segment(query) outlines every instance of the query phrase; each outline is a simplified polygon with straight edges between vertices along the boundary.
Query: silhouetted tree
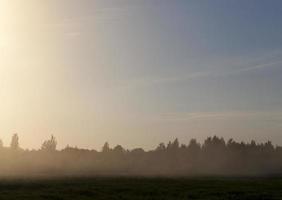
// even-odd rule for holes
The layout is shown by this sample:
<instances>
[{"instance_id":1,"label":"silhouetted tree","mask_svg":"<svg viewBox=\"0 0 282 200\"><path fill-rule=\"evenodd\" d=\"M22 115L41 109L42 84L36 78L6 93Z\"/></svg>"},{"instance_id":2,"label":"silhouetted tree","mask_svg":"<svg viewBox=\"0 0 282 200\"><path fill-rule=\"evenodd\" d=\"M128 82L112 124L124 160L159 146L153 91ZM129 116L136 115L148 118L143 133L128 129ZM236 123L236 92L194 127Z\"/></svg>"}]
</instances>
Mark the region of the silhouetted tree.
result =
<instances>
[{"instance_id":1,"label":"silhouetted tree","mask_svg":"<svg viewBox=\"0 0 282 200\"><path fill-rule=\"evenodd\" d=\"M54 151L56 150L57 142L54 136L52 134L51 137L49 140L44 141L41 147L41 150L48 151Z\"/></svg>"},{"instance_id":2,"label":"silhouetted tree","mask_svg":"<svg viewBox=\"0 0 282 200\"><path fill-rule=\"evenodd\" d=\"M17 134L14 134L12 137L12 138L11 142L10 147L12 150L16 150L19 149L19 138Z\"/></svg>"},{"instance_id":3,"label":"silhouetted tree","mask_svg":"<svg viewBox=\"0 0 282 200\"><path fill-rule=\"evenodd\" d=\"M40 150L28 150L14 151L20 148L18 134L13 134L10 148L4 148L0 139L0 159L5 161L0 163L0 175L13 172L21 173L24 172L39 173L39 174L52 172L61 173L65 172L69 175L77 173L82 173L96 175L95 173L102 173L116 175L124 174L133 175L142 175L146 174L155 175L167 175L180 174L187 175L200 174L249 175L253 173L262 175L267 174L282 174L282 147L273 145L270 141L263 143L257 143L253 140L250 142L237 142L230 138L227 142L222 138L215 136L207 138L202 145L195 139L191 139L188 145L179 143L178 139L169 142L167 146L161 142L155 150L145 151L141 148L135 148L130 151L124 149L120 144L111 149L107 141L103 146L101 152L94 150L84 149L69 146L59 151L56 150L57 142L54 136L43 142ZM49 153L42 153L45 151Z\"/></svg>"},{"instance_id":4,"label":"silhouetted tree","mask_svg":"<svg viewBox=\"0 0 282 200\"><path fill-rule=\"evenodd\" d=\"M118 145L112 150L116 153L121 154L125 152L124 148L120 145Z\"/></svg>"},{"instance_id":5,"label":"silhouetted tree","mask_svg":"<svg viewBox=\"0 0 282 200\"><path fill-rule=\"evenodd\" d=\"M102 151L103 153L107 153L111 151L110 150L109 143L107 142L106 141L103 147L102 146Z\"/></svg>"},{"instance_id":6,"label":"silhouetted tree","mask_svg":"<svg viewBox=\"0 0 282 200\"><path fill-rule=\"evenodd\" d=\"M191 139L189 145L188 146L188 150L193 153L196 153L200 151L201 150L201 146L200 145L197 141L196 139Z\"/></svg>"},{"instance_id":7,"label":"silhouetted tree","mask_svg":"<svg viewBox=\"0 0 282 200\"><path fill-rule=\"evenodd\" d=\"M263 147L265 151L272 153L274 151L274 147L271 142L272 141L267 141L264 145Z\"/></svg>"},{"instance_id":8,"label":"silhouetted tree","mask_svg":"<svg viewBox=\"0 0 282 200\"><path fill-rule=\"evenodd\" d=\"M210 152L214 152L224 150L225 146L226 148L225 142L223 138L219 138L216 136L212 137L209 137L205 140L203 145L203 149Z\"/></svg>"},{"instance_id":9,"label":"silhouetted tree","mask_svg":"<svg viewBox=\"0 0 282 200\"><path fill-rule=\"evenodd\" d=\"M145 151L141 148L136 148L132 150L131 149L130 153L135 156L139 156L145 153Z\"/></svg>"},{"instance_id":10,"label":"silhouetted tree","mask_svg":"<svg viewBox=\"0 0 282 200\"><path fill-rule=\"evenodd\" d=\"M172 148L172 144L170 140L167 145L167 148L168 150Z\"/></svg>"},{"instance_id":11,"label":"silhouetted tree","mask_svg":"<svg viewBox=\"0 0 282 200\"><path fill-rule=\"evenodd\" d=\"M156 149L156 151L164 151L166 148L164 143L160 143Z\"/></svg>"},{"instance_id":12,"label":"silhouetted tree","mask_svg":"<svg viewBox=\"0 0 282 200\"><path fill-rule=\"evenodd\" d=\"M173 142L172 145L172 149L177 150L179 147L179 142L177 137Z\"/></svg>"}]
</instances>

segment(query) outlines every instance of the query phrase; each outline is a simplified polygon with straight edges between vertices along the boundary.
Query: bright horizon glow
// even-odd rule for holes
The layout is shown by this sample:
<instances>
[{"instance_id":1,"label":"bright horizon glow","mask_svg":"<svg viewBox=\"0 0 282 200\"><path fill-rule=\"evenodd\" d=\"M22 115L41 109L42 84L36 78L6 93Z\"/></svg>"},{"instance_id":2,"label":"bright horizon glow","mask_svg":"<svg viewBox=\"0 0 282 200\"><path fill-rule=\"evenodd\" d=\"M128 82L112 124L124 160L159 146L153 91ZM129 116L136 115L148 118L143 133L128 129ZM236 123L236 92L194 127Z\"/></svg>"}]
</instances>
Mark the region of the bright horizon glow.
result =
<instances>
[{"instance_id":1,"label":"bright horizon glow","mask_svg":"<svg viewBox=\"0 0 282 200\"><path fill-rule=\"evenodd\" d=\"M196 138L200 141L209 136L214 135L248 141L252 139L259 141L271 140L275 144L282 145L282 95L281 90L282 78L281 13L279 0L268 3L259 3L240 1L225 3L221 0L212 3L192 1L171 1L89 0L79 3L73 0L52 1L34 0L21 1L0 0L0 137L8 147L13 133L19 133L20 145L24 148L39 148L42 142L52 134L57 138L60 149L67 145L99 149L107 141L113 146L119 143L126 148L141 147L152 149L160 142L167 142L177 137L181 142L186 143L192 138Z\"/></svg>"}]
</instances>

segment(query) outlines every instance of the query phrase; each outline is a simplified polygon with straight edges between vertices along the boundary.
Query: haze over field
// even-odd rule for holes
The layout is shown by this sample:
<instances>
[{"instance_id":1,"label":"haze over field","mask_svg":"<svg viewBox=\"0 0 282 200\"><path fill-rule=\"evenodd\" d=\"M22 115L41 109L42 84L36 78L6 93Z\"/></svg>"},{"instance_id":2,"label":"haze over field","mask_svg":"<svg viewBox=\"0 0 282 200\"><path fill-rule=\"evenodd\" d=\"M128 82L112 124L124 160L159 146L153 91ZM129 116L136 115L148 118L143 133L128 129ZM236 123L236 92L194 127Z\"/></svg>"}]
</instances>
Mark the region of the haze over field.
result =
<instances>
[{"instance_id":1,"label":"haze over field","mask_svg":"<svg viewBox=\"0 0 282 200\"><path fill-rule=\"evenodd\" d=\"M142 147L146 149L153 149L159 142L172 140L176 137L187 144L192 137L200 141L214 134L239 141L249 141L254 138L258 142L270 140L275 144L282 145L282 11L282 1L278 0L267 1L255 0L190 0L86 0L82 1L72 0L0 0L0 136L5 146L9 146L11 134L18 132L20 139L20 143L23 148L40 148L41 142L53 133L59 141L59 148L63 148L67 145L99 149L107 140L114 146L119 143L126 148Z\"/></svg>"}]
</instances>

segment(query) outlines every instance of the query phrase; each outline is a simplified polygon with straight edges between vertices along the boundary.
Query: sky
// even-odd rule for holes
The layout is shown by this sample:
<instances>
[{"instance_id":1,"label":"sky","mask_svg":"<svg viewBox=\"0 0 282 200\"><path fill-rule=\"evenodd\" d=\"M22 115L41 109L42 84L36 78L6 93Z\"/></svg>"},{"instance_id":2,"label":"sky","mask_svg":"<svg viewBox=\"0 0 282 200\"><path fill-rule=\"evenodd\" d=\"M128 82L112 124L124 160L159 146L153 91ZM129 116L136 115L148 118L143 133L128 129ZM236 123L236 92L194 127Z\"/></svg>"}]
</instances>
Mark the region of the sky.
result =
<instances>
[{"instance_id":1,"label":"sky","mask_svg":"<svg viewBox=\"0 0 282 200\"><path fill-rule=\"evenodd\" d=\"M282 1L278 0L188 0L86 0L82 1L72 0L49 1L39 0L0 0L0 137L8 147L12 134L18 133L22 148L40 148L42 142L52 134L57 138L59 149L68 145L99 150L106 140L113 146L120 144L126 148L142 147L146 149L153 149L161 142L167 142L177 137L183 143L188 143L192 137L202 141L209 136L217 135L221 137L247 141L254 139L259 142L270 140L275 144L282 146Z\"/></svg>"}]
</instances>

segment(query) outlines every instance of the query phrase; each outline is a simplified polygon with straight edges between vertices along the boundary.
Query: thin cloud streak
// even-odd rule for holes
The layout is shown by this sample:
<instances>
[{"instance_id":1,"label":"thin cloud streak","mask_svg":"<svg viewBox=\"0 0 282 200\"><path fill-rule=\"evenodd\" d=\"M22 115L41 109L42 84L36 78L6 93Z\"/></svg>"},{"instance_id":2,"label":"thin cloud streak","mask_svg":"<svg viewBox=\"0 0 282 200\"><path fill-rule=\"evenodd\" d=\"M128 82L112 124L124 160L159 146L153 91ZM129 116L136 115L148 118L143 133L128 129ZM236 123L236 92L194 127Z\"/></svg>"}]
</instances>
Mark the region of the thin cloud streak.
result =
<instances>
[{"instance_id":1,"label":"thin cloud streak","mask_svg":"<svg viewBox=\"0 0 282 200\"><path fill-rule=\"evenodd\" d=\"M201 71L192 73L188 73L185 75L175 76L159 77L148 79L137 79L131 80L126 83L124 83L120 84L121 87L126 88L145 87L158 84L169 84L188 81L208 78L213 77L222 77L232 75L240 75L245 72L249 72L258 70L266 68L274 67L282 63L281 55L277 54L277 52L274 52L274 53L264 57L262 60L258 61L255 59L248 61L243 64L242 64L232 67L236 69L235 70L223 71ZM254 62L260 62L258 63L253 64L255 63ZM241 67L243 66L248 66L246 67ZM269 60L269 58L271 59L273 60Z\"/></svg>"},{"instance_id":2,"label":"thin cloud streak","mask_svg":"<svg viewBox=\"0 0 282 200\"><path fill-rule=\"evenodd\" d=\"M278 123L282 123L282 113L281 111L271 112L255 111L251 112L235 111L228 111L226 112L198 112L170 113L164 114L159 117L160 120L177 121L204 120L221 120L242 119L247 120L245 119L252 120L259 120L261 119L269 121L275 121Z\"/></svg>"}]
</instances>

